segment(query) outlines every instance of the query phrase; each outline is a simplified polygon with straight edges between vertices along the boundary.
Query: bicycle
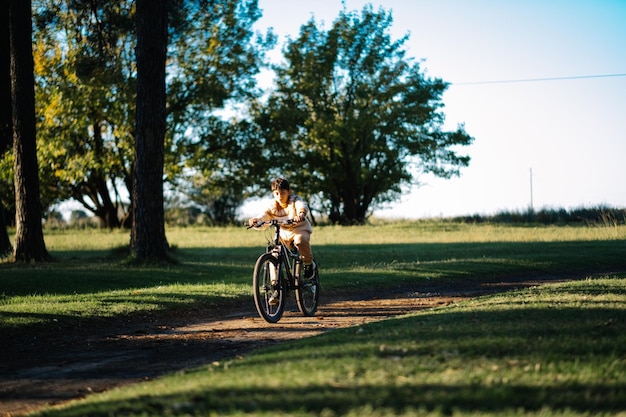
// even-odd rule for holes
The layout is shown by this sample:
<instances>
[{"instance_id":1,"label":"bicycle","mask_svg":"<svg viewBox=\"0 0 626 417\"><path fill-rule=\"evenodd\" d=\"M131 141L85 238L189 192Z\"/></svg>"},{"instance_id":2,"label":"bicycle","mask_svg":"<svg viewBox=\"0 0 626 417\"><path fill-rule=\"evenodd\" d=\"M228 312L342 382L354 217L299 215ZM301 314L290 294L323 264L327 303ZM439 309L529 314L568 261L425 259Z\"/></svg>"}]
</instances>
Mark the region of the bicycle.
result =
<instances>
[{"instance_id":1,"label":"bicycle","mask_svg":"<svg viewBox=\"0 0 626 417\"><path fill-rule=\"evenodd\" d=\"M313 316L318 308L320 280L317 267L314 268L314 275L310 278L304 278L302 261L296 248L288 246L280 240L280 226L294 224L293 220L288 220L273 220L257 223L247 227L248 229L261 227L268 224L274 227L275 231L273 238L268 237L266 252L259 256L255 264L253 275L253 290L255 306L260 316L270 323L275 323L280 320L284 312L287 296L290 291L295 291L296 302L301 313L305 316Z\"/></svg>"}]
</instances>

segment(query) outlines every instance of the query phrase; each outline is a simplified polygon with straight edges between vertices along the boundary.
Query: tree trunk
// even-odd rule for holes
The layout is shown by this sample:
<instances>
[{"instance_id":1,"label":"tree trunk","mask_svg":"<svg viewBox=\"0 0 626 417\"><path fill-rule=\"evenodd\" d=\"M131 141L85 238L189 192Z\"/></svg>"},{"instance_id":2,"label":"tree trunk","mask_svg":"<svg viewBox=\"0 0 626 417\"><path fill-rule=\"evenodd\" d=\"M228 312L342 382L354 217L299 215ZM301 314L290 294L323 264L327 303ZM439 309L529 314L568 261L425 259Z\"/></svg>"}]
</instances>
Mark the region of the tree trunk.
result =
<instances>
[{"instance_id":1,"label":"tree trunk","mask_svg":"<svg viewBox=\"0 0 626 417\"><path fill-rule=\"evenodd\" d=\"M12 146L11 93L10 53L9 28L9 16L8 14L9 0L0 0L0 158Z\"/></svg>"},{"instance_id":2,"label":"tree trunk","mask_svg":"<svg viewBox=\"0 0 626 417\"><path fill-rule=\"evenodd\" d=\"M16 201L16 233L14 254L16 262L34 262L49 261L50 257L46 249L43 236L36 148L35 104L32 44L31 2L27 0L9 0L9 19L11 66L11 86L15 185Z\"/></svg>"},{"instance_id":3,"label":"tree trunk","mask_svg":"<svg viewBox=\"0 0 626 417\"><path fill-rule=\"evenodd\" d=\"M8 0L0 0L0 159L4 154L12 145L11 96L10 61L9 20L8 10L9 4ZM6 214L5 207L2 201L2 195L0 195L0 258L4 257L12 253L13 249L9 237L7 229Z\"/></svg>"},{"instance_id":4,"label":"tree trunk","mask_svg":"<svg viewBox=\"0 0 626 417\"><path fill-rule=\"evenodd\" d=\"M166 111L165 66L167 43L167 2L163 0L137 0L136 7L137 37L137 89L135 155L132 194L132 205L131 251L136 260L168 260L168 247L164 226L163 177L165 126Z\"/></svg>"}]
</instances>

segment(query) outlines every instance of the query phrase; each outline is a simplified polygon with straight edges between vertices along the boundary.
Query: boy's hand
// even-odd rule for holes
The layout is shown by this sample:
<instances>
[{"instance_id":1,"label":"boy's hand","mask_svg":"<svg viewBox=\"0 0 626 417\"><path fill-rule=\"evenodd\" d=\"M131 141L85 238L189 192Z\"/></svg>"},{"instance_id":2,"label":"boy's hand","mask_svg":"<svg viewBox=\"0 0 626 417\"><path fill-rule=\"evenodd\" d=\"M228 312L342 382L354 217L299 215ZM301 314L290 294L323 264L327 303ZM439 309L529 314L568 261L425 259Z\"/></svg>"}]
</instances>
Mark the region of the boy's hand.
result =
<instances>
[{"instance_id":1,"label":"boy's hand","mask_svg":"<svg viewBox=\"0 0 626 417\"><path fill-rule=\"evenodd\" d=\"M306 216L303 214L298 214L293 218L293 222L298 223L303 222L305 220Z\"/></svg>"},{"instance_id":2,"label":"boy's hand","mask_svg":"<svg viewBox=\"0 0 626 417\"><path fill-rule=\"evenodd\" d=\"M249 226L254 226L257 222L258 224L258 219L256 218L250 218L248 222Z\"/></svg>"}]
</instances>

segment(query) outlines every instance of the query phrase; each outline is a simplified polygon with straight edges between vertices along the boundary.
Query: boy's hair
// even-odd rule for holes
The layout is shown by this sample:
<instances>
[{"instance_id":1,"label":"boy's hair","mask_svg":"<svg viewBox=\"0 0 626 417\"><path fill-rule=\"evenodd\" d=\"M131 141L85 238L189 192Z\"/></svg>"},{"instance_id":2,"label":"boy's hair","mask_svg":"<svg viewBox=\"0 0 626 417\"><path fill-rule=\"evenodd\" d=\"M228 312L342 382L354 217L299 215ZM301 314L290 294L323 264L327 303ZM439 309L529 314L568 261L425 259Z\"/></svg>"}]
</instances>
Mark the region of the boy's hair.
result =
<instances>
[{"instance_id":1,"label":"boy's hair","mask_svg":"<svg viewBox=\"0 0 626 417\"><path fill-rule=\"evenodd\" d=\"M271 191L280 190L280 189L285 190L290 190L290 186L289 181L283 178L277 178L272 182L271 187Z\"/></svg>"}]
</instances>

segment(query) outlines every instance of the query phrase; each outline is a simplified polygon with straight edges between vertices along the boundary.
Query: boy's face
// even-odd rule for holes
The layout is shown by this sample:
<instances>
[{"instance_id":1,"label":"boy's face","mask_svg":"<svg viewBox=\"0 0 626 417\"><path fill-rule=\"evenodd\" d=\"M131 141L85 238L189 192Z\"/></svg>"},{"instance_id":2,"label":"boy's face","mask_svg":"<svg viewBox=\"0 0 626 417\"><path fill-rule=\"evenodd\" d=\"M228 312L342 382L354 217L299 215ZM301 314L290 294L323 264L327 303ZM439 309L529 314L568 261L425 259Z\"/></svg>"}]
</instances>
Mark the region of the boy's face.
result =
<instances>
[{"instance_id":1,"label":"boy's face","mask_svg":"<svg viewBox=\"0 0 626 417\"><path fill-rule=\"evenodd\" d=\"M280 203L282 205L286 205L290 194L290 190L281 189L277 189L273 191L273 195L276 201Z\"/></svg>"}]
</instances>

